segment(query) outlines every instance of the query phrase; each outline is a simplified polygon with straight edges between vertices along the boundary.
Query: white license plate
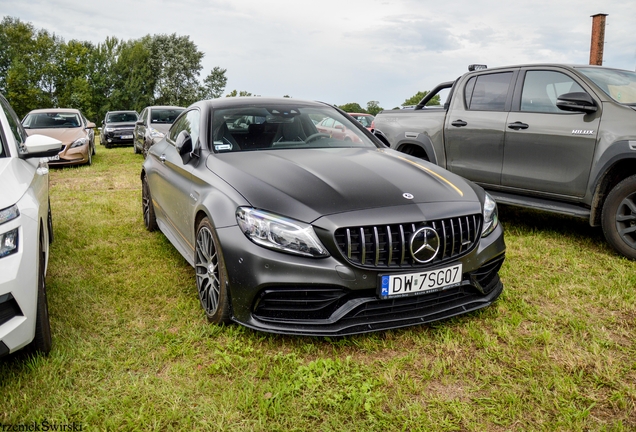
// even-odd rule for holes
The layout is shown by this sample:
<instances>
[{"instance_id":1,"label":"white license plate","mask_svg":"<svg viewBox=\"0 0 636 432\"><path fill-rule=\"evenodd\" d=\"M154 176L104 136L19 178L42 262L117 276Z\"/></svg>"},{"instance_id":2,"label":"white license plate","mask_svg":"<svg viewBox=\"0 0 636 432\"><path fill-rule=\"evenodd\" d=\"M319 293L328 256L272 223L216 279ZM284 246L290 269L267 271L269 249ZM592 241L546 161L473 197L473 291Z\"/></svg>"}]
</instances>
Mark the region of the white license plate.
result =
<instances>
[{"instance_id":1,"label":"white license plate","mask_svg":"<svg viewBox=\"0 0 636 432\"><path fill-rule=\"evenodd\" d=\"M387 275L380 276L380 298L397 297L420 294L432 291L440 290L458 285L462 282L462 263L448 267L422 272L405 274Z\"/></svg>"},{"instance_id":2,"label":"white license plate","mask_svg":"<svg viewBox=\"0 0 636 432\"><path fill-rule=\"evenodd\" d=\"M49 162L50 161L56 161L60 160L60 159L59 155L54 155L56 156L51 156L47 158Z\"/></svg>"},{"instance_id":3,"label":"white license plate","mask_svg":"<svg viewBox=\"0 0 636 432\"><path fill-rule=\"evenodd\" d=\"M122 139L132 139L133 137L133 135L123 135L119 138Z\"/></svg>"}]
</instances>

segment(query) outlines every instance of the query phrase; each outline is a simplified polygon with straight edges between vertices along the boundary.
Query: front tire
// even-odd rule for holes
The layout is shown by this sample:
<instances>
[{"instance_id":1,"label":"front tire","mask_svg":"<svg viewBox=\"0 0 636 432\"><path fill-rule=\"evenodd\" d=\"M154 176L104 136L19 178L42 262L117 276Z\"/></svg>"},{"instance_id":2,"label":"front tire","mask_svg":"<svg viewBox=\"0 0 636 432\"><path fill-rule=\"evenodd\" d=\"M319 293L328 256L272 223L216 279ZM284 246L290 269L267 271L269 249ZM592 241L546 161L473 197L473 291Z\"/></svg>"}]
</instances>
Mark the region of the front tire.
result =
<instances>
[{"instance_id":1,"label":"front tire","mask_svg":"<svg viewBox=\"0 0 636 432\"><path fill-rule=\"evenodd\" d=\"M218 239L214 230L208 218L204 218L199 224L196 232L195 263L196 283L200 301L209 322L217 324L230 323L230 304L227 289L227 274Z\"/></svg>"},{"instance_id":2,"label":"front tire","mask_svg":"<svg viewBox=\"0 0 636 432\"><path fill-rule=\"evenodd\" d=\"M607 197L603 206L602 215L602 226L604 234L607 240L614 249L621 254L633 260L636 260L636 174L625 179L613 188Z\"/></svg>"},{"instance_id":3,"label":"front tire","mask_svg":"<svg viewBox=\"0 0 636 432\"><path fill-rule=\"evenodd\" d=\"M157 222L149 186L147 182L147 178L144 176L142 180L142 207L144 223L147 230L151 232L157 230Z\"/></svg>"},{"instance_id":4,"label":"front tire","mask_svg":"<svg viewBox=\"0 0 636 432\"><path fill-rule=\"evenodd\" d=\"M38 255L39 255L38 282L35 335L33 340L27 347L27 351L34 353L38 353L46 355L50 352L52 345L52 340L46 292L45 276L46 260L44 240L43 233L41 233Z\"/></svg>"}]
</instances>

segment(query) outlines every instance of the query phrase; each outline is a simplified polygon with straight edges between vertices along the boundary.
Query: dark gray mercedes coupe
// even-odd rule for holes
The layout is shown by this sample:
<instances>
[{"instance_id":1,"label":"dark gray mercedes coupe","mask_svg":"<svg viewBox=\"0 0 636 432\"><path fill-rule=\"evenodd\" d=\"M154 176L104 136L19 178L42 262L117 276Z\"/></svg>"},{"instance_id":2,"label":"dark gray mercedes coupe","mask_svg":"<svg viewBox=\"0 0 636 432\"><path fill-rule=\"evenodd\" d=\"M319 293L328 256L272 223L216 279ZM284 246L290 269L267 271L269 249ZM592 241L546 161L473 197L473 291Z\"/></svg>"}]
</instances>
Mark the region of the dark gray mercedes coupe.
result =
<instances>
[{"instance_id":1,"label":"dark gray mercedes coupe","mask_svg":"<svg viewBox=\"0 0 636 432\"><path fill-rule=\"evenodd\" d=\"M358 122L331 105L288 98L275 99L238 97L201 101L187 108L177 119L164 139L150 148L141 173L143 218L148 231L158 227L194 268L200 301L209 321L216 323L237 322L253 329L278 333L328 336L360 333L425 323L477 310L493 303L504 289L498 273L504 260L505 243L494 200L478 186L439 167L385 147ZM317 123L342 125L351 133L341 134L318 132Z\"/></svg>"}]
</instances>

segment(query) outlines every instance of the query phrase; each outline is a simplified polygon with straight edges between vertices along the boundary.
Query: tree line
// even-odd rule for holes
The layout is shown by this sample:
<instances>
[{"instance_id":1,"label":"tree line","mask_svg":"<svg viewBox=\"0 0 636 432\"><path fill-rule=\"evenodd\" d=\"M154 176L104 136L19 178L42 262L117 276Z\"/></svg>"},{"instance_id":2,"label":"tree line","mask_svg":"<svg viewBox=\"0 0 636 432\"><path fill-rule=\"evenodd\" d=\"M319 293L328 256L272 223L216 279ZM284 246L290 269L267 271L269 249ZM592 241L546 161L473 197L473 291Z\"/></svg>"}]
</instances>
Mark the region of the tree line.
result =
<instances>
[{"instance_id":1,"label":"tree line","mask_svg":"<svg viewBox=\"0 0 636 432\"><path fill-rule=\"evenodd\" d=\"M174 34L147 35L139 39L126 41L110 36L104 42L96 44L85 41L72 40L68 42L44 29L37 29L31 24L6 15L0 23L0 89L20 118L36 108L67 107L80 109L88 119L96 121L112 110L141 110L148 105L176 105L185 107L198 100L222 97L227 83L226 70L216 65L202 81L200 75L203 68L201 62L204 55L188 37ZM369 101L364 109L357 103L350 103L339 106L343 111L376 114L382 110L378 101ZM419 92L404 101L403 106L416 105L428 92ZM225 96L251 96L250 92L233 90Z\"/></svg>"},{"instance_id":2,"label":"tree line","mask_svg":"<svg viewBox=\"0 0 636 432\"><path fill-rule=\"evenodd\" d=\"M201 61L204 55L188 37L174 34L148 35L136 40L123 41L115 37L108 37L104 42L96 44L84 41L72 40L68 42L44 29L37 29L31 24L12 17L5 16L0 23L0 89L20 118L33 109L55 107L70 107L79 109L90 119L100 119L109 110L131 109L139 111L149 105L168 105L187 106L198 100L219 97L223 94L227 81L226 70L215 66L204 79L200 80L202 68Z\"/></svg>"}]
</instances>

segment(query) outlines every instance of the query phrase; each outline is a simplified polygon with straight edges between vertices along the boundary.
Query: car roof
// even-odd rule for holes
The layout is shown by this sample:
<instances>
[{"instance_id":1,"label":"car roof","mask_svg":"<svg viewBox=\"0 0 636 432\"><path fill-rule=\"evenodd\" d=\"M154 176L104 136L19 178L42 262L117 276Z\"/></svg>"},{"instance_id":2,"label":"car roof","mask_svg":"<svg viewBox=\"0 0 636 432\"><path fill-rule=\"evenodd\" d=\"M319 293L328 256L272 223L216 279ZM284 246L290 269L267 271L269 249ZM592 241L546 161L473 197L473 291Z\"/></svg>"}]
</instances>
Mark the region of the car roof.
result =
<instances>
[{"instance_id":1,"label":"car roof","mask_svg":"<svg viewBox=\"0 0 636 432\"><path fill-rule=\"evenodd\" d=\"M183 107L178 106L160 105L155 105L151 106L147 106L146 108L143 109L186 109Z\"/></svg>"},{"instance_id":2,"label":"car roof","mask_svg":"<svg viewBox=\"0 0 636 432\"><path fill-rule=\"evenodd\" d=\"M530 63L526 64L520 64L499 66L490 68L480 69L473 71L467 73L484 72L502 70L506 69L536 67L553 67L570 69L583 68L594 68L609 69L622 70L622 69L596 65L582 64L556 63Z\"/></svg>"},{"instance_id":3,"label":"car roof","mask_svg":"<svg viewBox=\"0 0 636 432\"><path fill-rule=\"evenodd\" d=\"M224 98L210 99L199 101L190 106L203 106L214 109L219 108L228 108L252 106L257 107L276 105L293 107L299 105L321 107L328 106L333 107L333 105L324 102L282 97L278 98L266 97L228 97Z\"/></svg>"},{"instance_id":4,"label":"car roof","mask_svg":"<svg viewBox=\"0 0 636 432\"><path fill-rule=\"evenodd\" d=\"M79 115L80 111L78 109L68 108L44 108L42 109L36 109L29 112L29 114L34 113L40 113L59 112L71 112L78 113Z\"/></svg>"}]
</instances>

